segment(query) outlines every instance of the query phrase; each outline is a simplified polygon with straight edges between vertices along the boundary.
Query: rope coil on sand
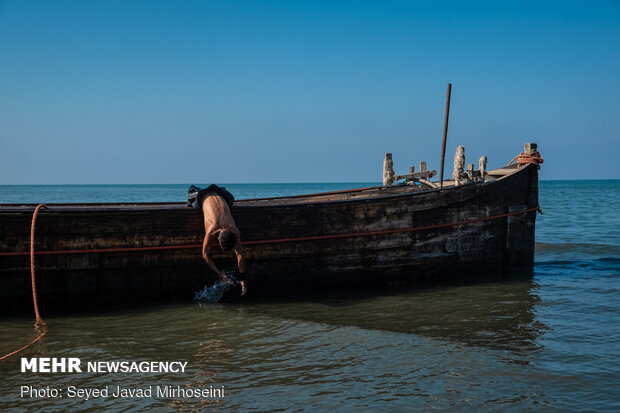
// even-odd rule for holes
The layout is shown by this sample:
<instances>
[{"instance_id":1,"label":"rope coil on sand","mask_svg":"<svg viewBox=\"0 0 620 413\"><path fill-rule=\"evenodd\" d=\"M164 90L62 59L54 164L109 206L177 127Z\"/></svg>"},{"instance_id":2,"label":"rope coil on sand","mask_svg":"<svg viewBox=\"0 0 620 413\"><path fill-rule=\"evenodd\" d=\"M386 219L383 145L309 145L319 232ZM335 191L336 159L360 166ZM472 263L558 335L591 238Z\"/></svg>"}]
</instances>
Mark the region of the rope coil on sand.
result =
<instances>
[{"instance_id":1,"label":"rope coil on sand","mask_svg":"<svg viewBox=\"0 0 620 413\"><path fill-rule=\"evenodd\" d=\"M0 357L0 361L4 360L26 349L44 337L47 333L47 323L41 318L38 307L38 302L36 290L35 265L35 253L34 248L36 219L40 209L45 209L48 207L44 204L40 204L34 209L31 225L30 251L31 284L33 299L33 303L35 315L35 321L34 328L38 336L26 345L12 352Z\"/></svg>"}]
</instances>

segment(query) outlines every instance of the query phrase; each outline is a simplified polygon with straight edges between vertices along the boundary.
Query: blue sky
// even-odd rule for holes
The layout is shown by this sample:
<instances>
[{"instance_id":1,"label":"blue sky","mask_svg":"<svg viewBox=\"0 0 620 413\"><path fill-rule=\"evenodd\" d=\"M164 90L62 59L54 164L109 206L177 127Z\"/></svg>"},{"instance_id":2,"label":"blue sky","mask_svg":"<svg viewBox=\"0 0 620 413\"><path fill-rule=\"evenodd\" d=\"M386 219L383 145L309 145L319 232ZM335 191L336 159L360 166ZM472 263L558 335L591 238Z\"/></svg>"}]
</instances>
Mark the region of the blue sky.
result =
<instances>
[{"instance_id":1,"label":"blue sky","mask_svg":"<svg viewBox=\"0 0 620 413\"><path fill-rule=\"evenodd\" d=\"M409 165L424 161L438 170L447 82L453 83L447 157L449 170L456 145L465 145L468 163L487 154L490 168L501 166L522 150L523 142L536 141L546 161L541 172L542 179L619 178L620 128L620 2L508 2L272 1L266 2L152 1L0 1L0 184L270 182L380 181L384 152L393 152L396 172L405 173Z\"/></svg>"}]
</instances>

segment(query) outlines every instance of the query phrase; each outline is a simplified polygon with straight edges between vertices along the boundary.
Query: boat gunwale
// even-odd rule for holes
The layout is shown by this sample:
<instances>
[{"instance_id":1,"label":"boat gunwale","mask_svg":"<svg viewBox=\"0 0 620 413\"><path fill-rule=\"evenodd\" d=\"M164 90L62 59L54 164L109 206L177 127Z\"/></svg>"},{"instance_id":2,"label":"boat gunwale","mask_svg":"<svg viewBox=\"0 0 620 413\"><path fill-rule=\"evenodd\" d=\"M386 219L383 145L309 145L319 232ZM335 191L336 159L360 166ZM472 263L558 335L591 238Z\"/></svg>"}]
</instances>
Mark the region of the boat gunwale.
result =
<instances>
[{"instance_id":1,"label":"boat gunwale","mask_svg":"<svg viewBox=\"0 0 620 413\"><path fill-rule=\"evenodd\" d=\"M470 182L457 186L452 185L441 188L433 188L416 191L409 191L401 193L386 193L365 197L323 200L305 203L299 202L285 202L288 200L350 193L384 189L384 192L394 188L403 188L406 184L387 186L379 186L359 188L344 190L276 197L238 199L231 210L241 209L280 208L302 206L346 203L365 202L374 201L433 193L437 193L460 188L470 187L475 185L484 186L492 185L533 166L529 164L522 168L518 168L496 179L483 182ZM151 206L165 206L179 208L186 210L186 202L114 202L92 203L44 203L49 207L66 207L61 210L68 212L118 212L118 210L105 208L99 209L81 210L82 207L117 207L124 212L140 212L170 210L172 208L144 208ZM34 203L0 203L0 214L25 212L20 207L33 208L40 204ZM256 205L239 205L244 203L257 201L261 203ZM279 200L284 202L266 203ZM497 169L506 169L505 166ZM490 173L494 170L490 170L486 173Z\"/></svg>"}]
</instances>

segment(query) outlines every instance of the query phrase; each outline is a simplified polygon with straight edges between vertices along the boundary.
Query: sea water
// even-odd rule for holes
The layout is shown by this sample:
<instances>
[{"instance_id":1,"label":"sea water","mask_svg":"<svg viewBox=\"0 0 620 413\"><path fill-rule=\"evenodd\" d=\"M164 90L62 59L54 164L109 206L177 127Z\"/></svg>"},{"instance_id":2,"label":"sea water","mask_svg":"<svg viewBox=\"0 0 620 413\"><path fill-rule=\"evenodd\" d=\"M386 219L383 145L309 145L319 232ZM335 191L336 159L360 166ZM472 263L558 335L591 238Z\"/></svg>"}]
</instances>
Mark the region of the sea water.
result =
<instances>
[{"instance_id":1,"label":"sea water","mask_svg":"<svg viewBox=\"0 0 620 413\"><path fill-rule=\"evenodd\" d=\"M90 315L45 317L50 331L45 338L23 354L28 357L78 357L85 361L187 361L186 373L95 374L86 372L74 374L20 373L19 356L0 363L0 410L81 411L243 411L473 411L620 411L620 213L620 181L541 181L540 202L544 214L537 219L536 263L531 280L427 288L415 291L390 290L371 295L345 292L304 300L222 303L199 306L193 302L193 291L188 293L187 303ZM0 202L22 202L185 201L187 185L0 186ZM37 398L20 397L20 386L42 389L49 388L125 389L152 388L153 397ZM284 184L224 185L238 198L284 195L349 188L370 184ZM0 354L5 354L33 339L32 314L0 319ZM205 388L217 397L157 397L156 390L174 391Z\"/></svg>"}]
</instances>

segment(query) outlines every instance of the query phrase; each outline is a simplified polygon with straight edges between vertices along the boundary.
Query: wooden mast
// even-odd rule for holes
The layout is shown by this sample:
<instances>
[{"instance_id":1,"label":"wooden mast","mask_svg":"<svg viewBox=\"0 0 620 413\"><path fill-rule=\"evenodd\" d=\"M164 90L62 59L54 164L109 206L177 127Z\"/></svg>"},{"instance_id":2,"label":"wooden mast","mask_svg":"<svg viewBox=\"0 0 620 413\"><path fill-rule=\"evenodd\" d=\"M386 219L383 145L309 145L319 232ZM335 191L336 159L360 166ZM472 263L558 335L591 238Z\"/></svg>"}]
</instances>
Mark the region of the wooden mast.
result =
<instances>
[{"instance_id":1,"label":"wooden mast","mask_svg":"<svg viewBox=\"0 0 620 413\"><path fill-rule=\"evenodd\" d=\"M443 137L442 146L441 160L440 179L440 188L444 187L443 186L444 166L445 157L446 145L448 126L449 115L451 92L451 83L448 84L447 95L444 125Z\"/></svg>"}]
</instances>

